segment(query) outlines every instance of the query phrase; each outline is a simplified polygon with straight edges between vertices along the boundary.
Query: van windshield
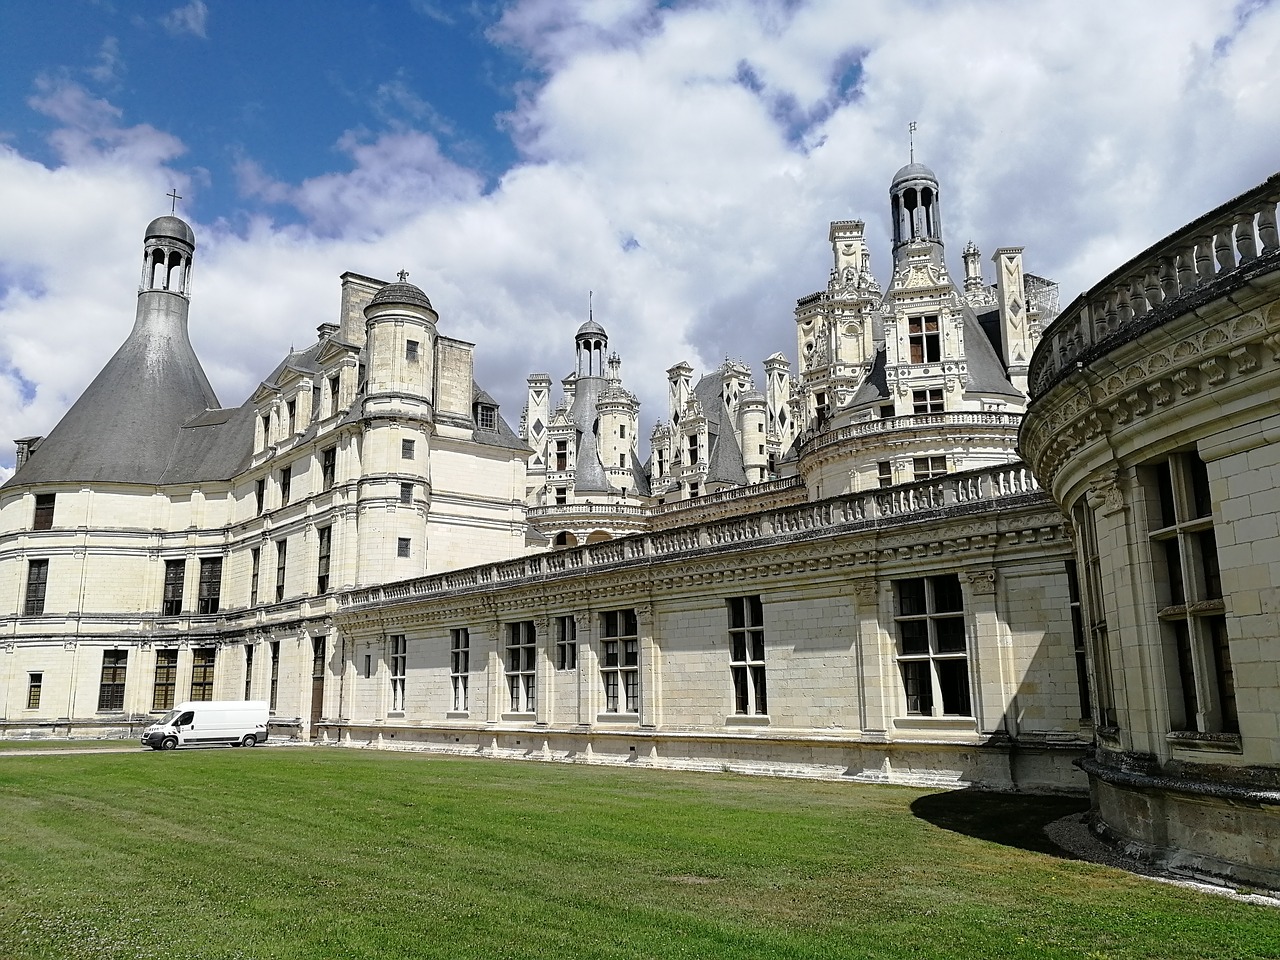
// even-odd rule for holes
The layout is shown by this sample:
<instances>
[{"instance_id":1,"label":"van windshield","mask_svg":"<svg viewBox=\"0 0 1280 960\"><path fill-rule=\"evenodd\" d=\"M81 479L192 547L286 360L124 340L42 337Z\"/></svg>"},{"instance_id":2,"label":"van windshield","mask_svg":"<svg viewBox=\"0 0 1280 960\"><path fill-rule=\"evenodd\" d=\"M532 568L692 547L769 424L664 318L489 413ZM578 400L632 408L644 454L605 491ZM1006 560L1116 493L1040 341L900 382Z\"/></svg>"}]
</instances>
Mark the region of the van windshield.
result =
<instances>
[{"instance_id":1,"label":"van windshield","mask_svg":"<svg viewBox=\"0 0 1280 960\"><path fill-rule=\"evenodd\" d=\"M176 710L172 710L159 720L155 722L159 725L169 725L173 723L179 715L179 711Z\"/></svg>"}]
</instances>

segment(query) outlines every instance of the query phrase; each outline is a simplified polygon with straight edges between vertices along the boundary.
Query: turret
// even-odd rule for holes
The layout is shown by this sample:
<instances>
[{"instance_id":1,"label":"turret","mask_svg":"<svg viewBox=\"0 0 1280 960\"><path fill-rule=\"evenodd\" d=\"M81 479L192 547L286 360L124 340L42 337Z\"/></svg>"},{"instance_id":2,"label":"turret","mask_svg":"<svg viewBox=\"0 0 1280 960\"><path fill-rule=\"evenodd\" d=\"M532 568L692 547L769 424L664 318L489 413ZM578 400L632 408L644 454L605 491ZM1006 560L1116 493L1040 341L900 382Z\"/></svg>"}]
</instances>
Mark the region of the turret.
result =
<instances>
[{"instance_id":1,"label":"turret","mask_svg":"<svg viewBox=\"0 0 1280 960\"><path fill-rule=\"evenodd\" d=\"M943 263L943 234L938 180L930 168L913 160L896 173L890 187L891 208L893 224L893 251L895 272L906 265L907 249L910 244L927 244L932 262L940 268Z\"/></svg>"},{"instance_id":2,"label":"turret","mask_svg":"<svg viewBox=\"0 0 1280 960\"><path fill-rule=\"evenodd\" d=\"M983 281L980 260L980 253L978 247L971 239L966 245L963 252L964 272L964 290L966 294L974 294L980 292L983 288Z\"/></svg>"}]
</instances>

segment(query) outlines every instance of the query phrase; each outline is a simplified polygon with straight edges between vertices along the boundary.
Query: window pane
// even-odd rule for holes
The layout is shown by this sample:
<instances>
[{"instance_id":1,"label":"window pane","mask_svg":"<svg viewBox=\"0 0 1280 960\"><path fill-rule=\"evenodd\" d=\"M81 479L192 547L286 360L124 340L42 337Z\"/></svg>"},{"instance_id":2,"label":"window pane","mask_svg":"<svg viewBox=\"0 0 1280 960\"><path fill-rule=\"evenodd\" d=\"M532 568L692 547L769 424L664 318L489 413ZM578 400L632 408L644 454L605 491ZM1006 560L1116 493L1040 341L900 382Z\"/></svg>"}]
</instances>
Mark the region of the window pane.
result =
<instances>
[{"instance_id":1,"label":"window pane","mask_svg":"<svg viewBox=\"0 0 1280 960\"><path fill-rule=\"evenodd\" d=\"M927 620L912 620L900 622L900 631L902 651L903 655L923 655L929 653Z\"/></svg>"},{"instance_id":2,"label":"window pane","mask_svg":"<svg viewBox=\"0 0 1280 960\"><path fill-rule=\"evenodd\" d=\"M930 579L933 588L934 612L957 612L963 609L962 594L958 576L953 575L931 577Z\"/></svg>"},{"instance_id":3,"label":"window pane","mask_svg":"<svg viewBox=\"0 0 1280 960\"><path fill-rule=\"evenodd\" d=\"M945 617L934 620L938 653L963 653L966 649L963 617Z\"/></svg>"},{"instance_id":4,"label":"window pane","mask_svg":"<svg viewBox=\"0 0 1280 960\"><path fill-rule=\"evenodd\" d=\"M933 713L931 681L929 675L929 663L924 661L913 661L900 663L903 680L907 714L929 716Z\"/></svg>"},{"instance_id":5,"label":"window pane","mask_svg":"<svg viewBox=\"0 0 1280 960\"><path fill-rule=\"evenodd\" d=\"M925 580L919 579L914 579L898 581L896 585L899 599L899 614L904 616L920 615L926 613L925 598Z\"/></svg>"},{"instance_id":6,"label":"window pane","mask_svg":"<svg viewBox=\"0 0 1280 960\"><path fill-rule=\"evenodd\" d=\"M937 675L942 698L944 715L967 716L971 715L967 661L963 659L936 660Z\"/></svg>"}]
</instances>

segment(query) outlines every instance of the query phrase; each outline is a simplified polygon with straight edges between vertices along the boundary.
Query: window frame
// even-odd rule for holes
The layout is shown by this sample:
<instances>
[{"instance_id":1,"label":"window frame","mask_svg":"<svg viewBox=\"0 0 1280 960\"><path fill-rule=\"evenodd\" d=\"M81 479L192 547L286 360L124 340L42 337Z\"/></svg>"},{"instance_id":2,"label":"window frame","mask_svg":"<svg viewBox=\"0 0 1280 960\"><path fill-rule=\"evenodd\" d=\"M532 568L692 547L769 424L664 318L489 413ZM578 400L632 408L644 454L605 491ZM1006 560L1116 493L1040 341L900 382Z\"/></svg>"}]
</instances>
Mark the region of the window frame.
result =
<instances>
[{"instance_id":1,"label":"window frame","mask_svg":"<svg viewBox=\"0 0 1280 960\"><path fill-rule=\"evenodd\" d=\"M941 324L939 314L923 314L908 318L908 339L910 364L941 363Z\"/></svg>"},{"instance_id":2,"label":"window frame","mask_svg":"<svg viewBox=\"0 0 1280 960\"><path fill-rule=\"evenodd\" d=\"M556 664L556 669L560 671L576 671L578 664L577 649L576 620L573 615L557 617Z\"/></svg>"},{"instance_id":3,"label":"window frame","mask_svg":"<svg viewBox=\"0 0 1280 960\"><path fill-rule=\"evenodd\" d=\"M600 632L600 673L604 696L604 713L615 715L638 715L640 711L640 655L638 617L634 608L622 608L617 610L604 611L599 614Z\"/></svg>"},{"instance_id":4,"label":"window frame","mask_svg":"<svg viewBox=\"0 0 1280 960\"><path fill-rule=\"evenodd\" d=\"M469 629L465 627L450 629L450 675L453 698L453 711L466 713L469 709Z\"/></svg>"},{"instance_id":5,"label":"window frame","mask_svg":"<svg viewBox=\"0 0 1280 960\"><path fill-rule=\"evenodd\" d=\"M536 624L531 621L507 622L507 636L504 651L504 676L507 682L509 712L517 714L536 714L537 696L536 686L537 672L537 635Z\"/></svg>"},{"instance_id":6,"label":"window frame","mask_svg":"<svg viewBox=\"0 0 1280 960\"><path fill-rule=\"evenodd\" d=\"M56 507L56 493L34 494L34 509L31 530L36 531L52 530L53 526Z\"/></svg>"},{"instance_id":7,"label":"window frame","mask_svg":"<svg viewBox=\"0 0 1280 960\"><path fill-rule=\"evenodd\" d=\"M405 634L391 634L389 638L390 690L390 713L403 714L405 710L405 702L407 671L407 638Z\"/></svg>"},{"instance_id":8,"label":"window frame","mask_svg":"<svg viewBox=\"0 0 1280 960\"><path fill-rule=\"evenodd\" d=\"M157 650L153 674L152 707L153 712L172 710L176 702L176 684L178 668L179 651L175 648Z\"/></svg>"},{"instance_id":9,"label":"window frame","mask_svg":"<svg viewBox=\"0 0 1280 960\"><path fill-rule=\"evenodd\" d=\"M213 615L219 613L223 565L222 556L199 558L198 590L197 607L199 615Z\"/></svg>"},{"instance_id":10,"label":"window frame","mask_svg":"<svg viewBox=\"0 0 1280 960\"><path fill-rule=\"evenodd\" d=\"M730 679L733 698L733 715L768 717L765 635L762 598L757 594L725 599L728 622Z\"/></svg>"},{"instance_id":11,"label":"window frame","mask_svg":"<svg viewBox=\"0 0 1280 960\"><path fill-rule=\"evenodd\" d=\"M39 710L42 698L43 676L43 671L28 671L28 683L25 710Z\"/></svg>"},{"instance_id":12,"label":"window frame","mask_svg":"<svg viewBox=\"0 0 1280 960\"><path fill-rule=\"evenodd\" d=\"M100 678L97 712L120 712L124 710L125 691L127 679L128 650L104 650Z\"/></svg>"},{"instance_id":13,"label":"window frame","mask_svg":"<svg viewBox=\"0 0 1280 960\"><path fill-rule=\"evenodd\" d=\"M192 665L189 700L195 702L213 701L217 653L217 646L203 646L192 649Z\"/></svg>"},{"instance_id":14,"label":"window frame","mask_svg":"<svg viewBox=\"0 0 1280 960\"><path fill-rule=\"evenodd\" d=\"M161 616L168 617L177 617L182 615L184 594L186 559L165 559L165 564L162 594Z\"/></svg>"},{"instance_id":15,"label":"window frame","mask_svg":"<svg viewBox=\"0 0 1280 960\"><path fill-rule=\"evenodd\" d=\"M323 595L329 591L330 583L330 573L332 550L332 534L333 526L330 524L317 528L317 595Z\"/></svg>"},{"instance_id":16,"label":"window frame","mask_svg":"<svg viewBox=\"0 0 1280 960\"><path fill-rule=\"evenodd\" d=\"M28 560L27 578L24 594L23 615L28 617L43 615L46 601L48 574L50 563L50 558L34 558Z\"/></svg>"},{"instance_id":17,"label":"window frame","mask_svg":"<svg viewBox=\"0 0 1280 960\"><path fill-rule=\"evenodd\" d=\"M958 574L934 574L893 581L895 605L895 651L902 691L902 716L930 718L974 718L973 674L970 665L969 631L962 586ZM952 675L958 663L963 666L963 682L958 685ZM963 709L948 709L948 698L961 693L962 703L951 703ZM906 587L920 584L919 597L908 597ZM946 648L959 640L960 649ZM956 606L942 605L954 600Z\"/></svg>"}]
</instances>

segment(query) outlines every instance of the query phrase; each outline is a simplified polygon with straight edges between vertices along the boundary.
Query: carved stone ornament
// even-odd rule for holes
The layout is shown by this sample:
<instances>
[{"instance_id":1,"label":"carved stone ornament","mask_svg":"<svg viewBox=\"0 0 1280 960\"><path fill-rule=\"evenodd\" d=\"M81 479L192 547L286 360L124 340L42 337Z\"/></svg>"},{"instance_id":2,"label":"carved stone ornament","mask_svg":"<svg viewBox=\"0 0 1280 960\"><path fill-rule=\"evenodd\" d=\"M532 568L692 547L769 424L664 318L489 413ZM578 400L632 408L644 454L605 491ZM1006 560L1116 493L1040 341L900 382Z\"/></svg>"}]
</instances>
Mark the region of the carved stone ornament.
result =
<instances>
[{"instance_id":1,"label":"carved stone ornament","mask_svg":"<svg viewBox=\"0 0 1280 960\"><path fill-rule=\"evenodd\" d=\"M639 624L646 628L652 627L654 617L652 605L647 604L636 606L635 611Z\"/></svg>"},{"instance_id":2,"label":"carved stone ornament","mask_svg":"<svg viewBox=\"0 0 1280 960\"><path fill-rule=\"evenodd\" d=\"M1111 471L1090 483L1087 496L1089 505L1104 515L1110 515L1125 509L1123 493L1118 484L1118 476L1115 471Z\"/></svg>"},{"instance_id":3,"label":"carved stone ornament","mask_svg":"<svg viewBox=\"0 0 1280 960\"><path fill-rule=\"evenodd\" d=\"M865 605L874 608L877 603L879 590L879 582L874 579L859 579L852 582L854 596L859 606Z\"/></svg>"},{"instance_id":4,"label":"carved stone ornament","mask_svg":"<svg viewBox=\"0 0 1280 960\"><path fill-rule=\"evenodd\" d=\"M964 575L970 587L971 592L976 595L987 595L994 594L996 589L996 573L994 569L965 571Z\"/></svg>"}]
</instances>

